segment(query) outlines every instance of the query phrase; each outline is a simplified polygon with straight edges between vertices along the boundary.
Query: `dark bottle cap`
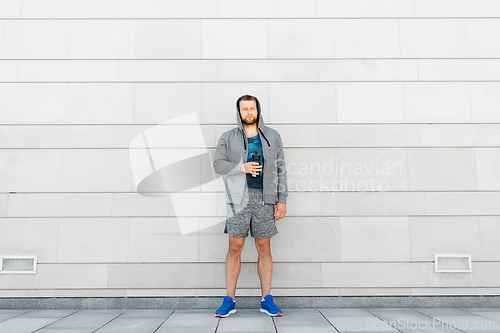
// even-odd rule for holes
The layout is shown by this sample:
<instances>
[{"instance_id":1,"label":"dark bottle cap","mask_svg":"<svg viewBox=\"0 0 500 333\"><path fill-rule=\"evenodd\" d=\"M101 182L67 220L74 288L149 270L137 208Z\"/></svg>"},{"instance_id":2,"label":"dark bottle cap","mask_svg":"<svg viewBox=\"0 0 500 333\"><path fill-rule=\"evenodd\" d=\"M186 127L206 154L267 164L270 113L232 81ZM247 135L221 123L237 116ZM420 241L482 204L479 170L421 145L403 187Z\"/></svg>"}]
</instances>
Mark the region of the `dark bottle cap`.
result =
<instances>
[{"instance_id":1,"label":"dark bottle cap","mask_svg":"<svg viewBox=\"0 0 500 333\"><path fill-rule=\"evenodd\" d=\"M259 155L257 151L255 151L255 152L252 156L253 163L254 162L260 162L260 157L261 159L260 153Z\"/></svg>"}]
</instances>

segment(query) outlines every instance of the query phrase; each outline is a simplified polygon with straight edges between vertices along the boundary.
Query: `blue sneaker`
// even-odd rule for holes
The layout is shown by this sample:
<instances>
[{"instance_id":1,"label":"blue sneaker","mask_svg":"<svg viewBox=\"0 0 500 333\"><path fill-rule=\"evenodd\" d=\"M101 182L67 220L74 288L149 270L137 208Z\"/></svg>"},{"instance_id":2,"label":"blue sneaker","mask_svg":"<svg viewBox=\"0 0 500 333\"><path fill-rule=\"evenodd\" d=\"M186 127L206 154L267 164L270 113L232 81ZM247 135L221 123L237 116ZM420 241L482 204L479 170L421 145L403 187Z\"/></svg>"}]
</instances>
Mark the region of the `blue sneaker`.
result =
<instances>
[{"instance_id":1,"label":"blue sneaker","mask_svg":"<svg viewBox=\"0 0 500 333\"><path fill-rule=\"evenodd\" d=\"M225 296L223 302L223 303L219 309L215 311L215 316L218 317L227 317L231 314L236 312L235 305L235 300L230 296Z\"/></svg>"},{"instance_id":2,"label":"blue sneaker","mask_svg":"<svg viewBox=\"0 0 500 333\"><path fill-rule=\"evenodd\" d=\"M263 300L261 300L261 305L260 312L266 313L270 316L282 316L282 311L274 304L273 300L273 296L269 294L265 296Z\"/></svg>"}]
</instances>

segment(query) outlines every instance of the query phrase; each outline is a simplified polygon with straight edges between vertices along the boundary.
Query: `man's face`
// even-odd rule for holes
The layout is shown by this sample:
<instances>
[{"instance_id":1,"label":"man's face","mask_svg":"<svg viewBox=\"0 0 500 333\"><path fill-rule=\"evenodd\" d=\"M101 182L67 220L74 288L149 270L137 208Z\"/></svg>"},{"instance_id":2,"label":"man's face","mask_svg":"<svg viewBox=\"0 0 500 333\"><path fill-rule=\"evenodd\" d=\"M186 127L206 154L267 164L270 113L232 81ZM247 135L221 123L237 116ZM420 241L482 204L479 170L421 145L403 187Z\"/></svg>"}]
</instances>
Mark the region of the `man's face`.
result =
<instances>
[{"instance_id":1,"label":"man's face","mask_svg":"<svg viewBox=\"0 0 500 333\"><path fill-rule=\"evenodd\" d=\"M243 123L247 125L252 125L256 123L258 114L256 103L254 100L250 100L252 101L240 101L240 113Z\"/></svg>"}]
</instances>

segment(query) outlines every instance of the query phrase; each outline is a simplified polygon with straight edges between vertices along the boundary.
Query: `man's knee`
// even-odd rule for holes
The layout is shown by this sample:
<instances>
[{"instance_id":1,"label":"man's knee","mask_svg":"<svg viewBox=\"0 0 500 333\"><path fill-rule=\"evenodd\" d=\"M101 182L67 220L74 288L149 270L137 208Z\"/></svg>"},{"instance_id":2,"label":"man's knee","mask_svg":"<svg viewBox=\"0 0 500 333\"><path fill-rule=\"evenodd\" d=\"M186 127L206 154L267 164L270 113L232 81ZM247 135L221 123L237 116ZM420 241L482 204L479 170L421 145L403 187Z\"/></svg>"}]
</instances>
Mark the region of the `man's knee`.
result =
<instances>
[{"instance_id":1,"label":"man's knee","mask_svg":"<svg viewBox=\"0 0 500 333\"><path fill-rule=\"evenodd\" d=\"M228 248L229 253L234 254L238 254L242 252L244 246L245 240L245 238L243 237L235 237L229 236L229 250Z\"/></svg>"},{"instance_id":2,"label":"man's knee","mask_svg":"<svg viewBox=\"0 0 500 333\"><path fill-rule=\"evenodd\" d=\"M261 255L269 255L271 254L270 243L271 238L265 238L263 239L255 238L255 242L257 250L260 256Z\"/></svg>"}]
</instances>

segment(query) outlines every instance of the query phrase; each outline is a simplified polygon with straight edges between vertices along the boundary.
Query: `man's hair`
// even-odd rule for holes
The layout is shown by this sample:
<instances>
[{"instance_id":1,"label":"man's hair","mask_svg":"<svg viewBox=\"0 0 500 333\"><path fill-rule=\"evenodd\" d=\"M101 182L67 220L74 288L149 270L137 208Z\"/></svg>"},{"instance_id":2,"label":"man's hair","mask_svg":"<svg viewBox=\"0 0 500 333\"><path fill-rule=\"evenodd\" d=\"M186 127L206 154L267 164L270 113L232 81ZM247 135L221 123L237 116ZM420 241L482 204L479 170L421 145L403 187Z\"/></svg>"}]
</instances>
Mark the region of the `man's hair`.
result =
<instances>
[{"instance_id":1,"label":"man's hair","mask_svg":"<svg viewBox=\"0 0 500 333\"><path fill-rule=\"evenodd\" d=\"M256 102L257 109L258 109L259 103L256 97L255 97L251 95L243 95L238 99L236 103L238 111L239 109L240 111L240 101L252 101L252 100Z\"/></svg>"}]
</instances>

